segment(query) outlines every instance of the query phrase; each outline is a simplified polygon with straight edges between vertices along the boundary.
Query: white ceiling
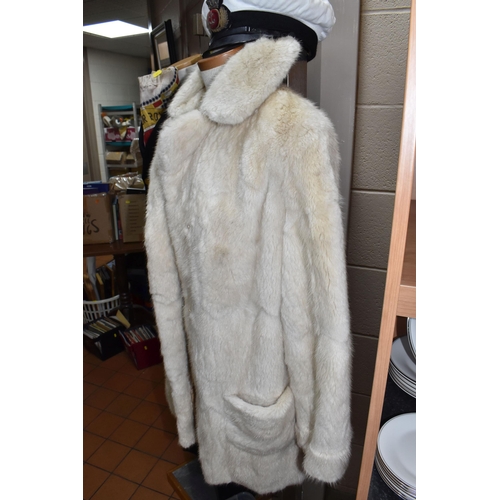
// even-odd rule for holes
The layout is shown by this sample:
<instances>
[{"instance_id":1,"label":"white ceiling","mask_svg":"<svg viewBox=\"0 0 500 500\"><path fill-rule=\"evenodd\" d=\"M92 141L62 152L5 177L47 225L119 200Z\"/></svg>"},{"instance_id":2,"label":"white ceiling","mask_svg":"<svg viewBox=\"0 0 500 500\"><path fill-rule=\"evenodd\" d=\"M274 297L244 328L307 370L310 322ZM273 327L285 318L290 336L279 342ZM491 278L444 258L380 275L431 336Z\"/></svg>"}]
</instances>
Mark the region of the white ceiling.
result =
<instances>
[{"instance_id":1,"label":"white ceiling","mask_svg":"<svg viewBox=\"0 0 500 500\"><path fill-rule=\"evenodd\" d=\"M146 28L149 28L148 23L147 0L83 0L83 25L95 24L101 22L116 20L120 20ZM83 33L83 46L139 57L150 58L150 39L149 34L144 34L127 37L123 37L112 39Z\"/></svg>"}]
</instances>

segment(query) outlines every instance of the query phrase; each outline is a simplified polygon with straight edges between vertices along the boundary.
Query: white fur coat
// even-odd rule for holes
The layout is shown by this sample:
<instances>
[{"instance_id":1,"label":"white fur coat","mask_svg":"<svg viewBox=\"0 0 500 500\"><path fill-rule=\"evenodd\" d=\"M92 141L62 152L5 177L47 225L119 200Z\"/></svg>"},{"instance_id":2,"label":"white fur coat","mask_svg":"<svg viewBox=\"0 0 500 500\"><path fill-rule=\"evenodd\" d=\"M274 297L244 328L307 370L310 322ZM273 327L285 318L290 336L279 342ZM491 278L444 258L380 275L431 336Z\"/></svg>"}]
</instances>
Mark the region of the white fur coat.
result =
<instances>
[{"instance_id":1,"label":"white fur coat","mask_svg":"<svg viewBox=\"0 0 500 500\"><path fill-rule=\"evenodd\" d=\"M281 85L299 53L299 43L290 37L277 40L261 39L244 47L225 64L207 90L197 68L181 86L169 108L170 117L161 129L151 170L145 233L150 285L165 364L167 398L176 417L180 444L186 448L197 442L204 476L208 484L237 483L263 494L302 482L306 475L333 484L344 475L350 456L350 379L351 347L343 232L338 181L339 155L336 135L330 120L314 104Z\"/></svg>"}]
</instances>

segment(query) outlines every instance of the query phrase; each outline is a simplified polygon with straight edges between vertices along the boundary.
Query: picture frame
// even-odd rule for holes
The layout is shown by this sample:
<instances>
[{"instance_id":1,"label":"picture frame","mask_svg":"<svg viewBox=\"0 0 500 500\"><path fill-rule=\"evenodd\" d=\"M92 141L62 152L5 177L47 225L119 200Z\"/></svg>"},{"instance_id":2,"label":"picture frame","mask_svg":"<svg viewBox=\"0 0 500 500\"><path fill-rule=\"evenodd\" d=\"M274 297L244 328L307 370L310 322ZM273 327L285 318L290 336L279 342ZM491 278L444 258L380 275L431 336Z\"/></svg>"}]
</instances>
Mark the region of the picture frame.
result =
<instances>
[{"instance_id":1,"label":"picture frame","mask_svg":"<svg viewBox=\"0 0 500 500\"><path fill-rule=\"evenodd\" d=\"M151 35L151 43L154 56L154 60L155 70L157 70L168 67L178 61L177 53L171 20L167 20L152 30Z\"/></svg>"}]
</instances>

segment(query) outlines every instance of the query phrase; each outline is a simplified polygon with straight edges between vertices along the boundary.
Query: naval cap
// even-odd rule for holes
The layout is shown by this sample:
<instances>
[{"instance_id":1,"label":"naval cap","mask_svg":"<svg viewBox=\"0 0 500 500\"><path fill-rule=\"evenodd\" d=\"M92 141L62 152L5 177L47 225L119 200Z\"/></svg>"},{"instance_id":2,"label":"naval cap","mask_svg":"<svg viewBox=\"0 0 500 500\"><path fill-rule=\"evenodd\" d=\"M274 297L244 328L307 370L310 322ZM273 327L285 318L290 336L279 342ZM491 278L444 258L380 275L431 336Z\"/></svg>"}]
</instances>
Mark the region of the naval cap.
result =
<instances>
[{"instance_id":1,"label":"naval cap","mask_svg":"<svg viewBox=\"0 0 500 500\"><path fill-rule=\"evenodd\" d=\"M206 0L202 7L202 17L204 28L210 37L209 52L213 52L222 47L248 42L263 36L279 37L289 35L293 36L300 41L304 51L304 56L308 61L315 57L317 43L323 40L330 32L335 22L335 18L332 6L328 0Z\"/></svg>"}]
</instances>

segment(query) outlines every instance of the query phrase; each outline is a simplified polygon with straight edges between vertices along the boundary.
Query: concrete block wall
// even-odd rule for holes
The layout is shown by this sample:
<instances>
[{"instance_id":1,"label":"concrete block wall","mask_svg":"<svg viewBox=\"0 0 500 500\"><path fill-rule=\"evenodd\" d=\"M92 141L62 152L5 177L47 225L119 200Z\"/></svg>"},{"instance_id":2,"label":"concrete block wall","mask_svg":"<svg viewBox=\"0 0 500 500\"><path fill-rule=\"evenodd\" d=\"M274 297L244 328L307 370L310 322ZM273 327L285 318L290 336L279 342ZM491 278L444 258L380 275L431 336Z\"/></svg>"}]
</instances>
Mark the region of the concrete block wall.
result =
<instances>
[{"instance_id":1,"label":"concrete block wall","mask_svg":"<svg viewBox=\"0 0 500 500\"><path fill-rule=\"evenodd\" d=\"M347 257L354 352L352 398L352 419L354 430L352 457L347 473L336 489L327 488L325 499L350 499L355 497L360 468L376 353L385 284L393 212L406 71L410 10L410 0L361 0L360 30L354 150L347 239Z\"/></svg>"}]
</instances>

